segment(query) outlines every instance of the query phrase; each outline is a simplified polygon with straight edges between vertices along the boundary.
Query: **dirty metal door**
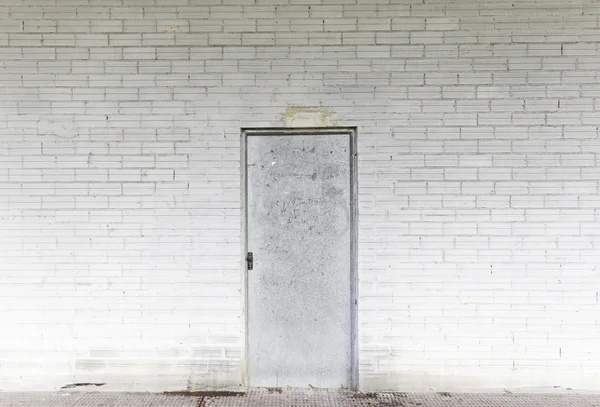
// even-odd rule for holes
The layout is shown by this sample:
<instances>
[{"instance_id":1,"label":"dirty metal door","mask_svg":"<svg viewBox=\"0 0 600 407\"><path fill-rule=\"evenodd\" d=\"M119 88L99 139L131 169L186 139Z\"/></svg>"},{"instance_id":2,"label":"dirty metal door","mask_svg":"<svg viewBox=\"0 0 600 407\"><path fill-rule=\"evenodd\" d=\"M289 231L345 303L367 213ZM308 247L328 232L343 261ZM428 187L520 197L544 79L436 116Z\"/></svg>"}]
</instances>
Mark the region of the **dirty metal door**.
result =
<instances>
[{"instance_id":1,"label":"dirty metal door","mask_svg":"<svg viewBox=\"0 0 600 407\"><path fill-rule=\"evenodd\" d=\"M298 387L352 387L352 344L351 221L351 136L347 134L302 135L248 135L247 143L247 246L253 257L248 274L248 323L248 382L250 386L265 387L293 386Z\"/></svg>"}]
</instances>

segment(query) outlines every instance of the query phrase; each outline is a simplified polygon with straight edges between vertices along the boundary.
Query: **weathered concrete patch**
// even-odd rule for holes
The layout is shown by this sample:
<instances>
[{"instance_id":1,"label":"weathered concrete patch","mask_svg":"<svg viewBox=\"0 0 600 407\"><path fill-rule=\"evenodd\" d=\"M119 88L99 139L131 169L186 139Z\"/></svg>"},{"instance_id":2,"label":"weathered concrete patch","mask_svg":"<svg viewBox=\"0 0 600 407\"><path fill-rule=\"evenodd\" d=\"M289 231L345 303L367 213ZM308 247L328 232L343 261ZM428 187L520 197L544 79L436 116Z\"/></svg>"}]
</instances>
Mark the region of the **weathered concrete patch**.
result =
<instances>
[{"instance_id":1,"label":"weathered concrete patch","mask_svg":"<svg viewBox=\"0 0 600 407\"><path fill-rule=\"evenodd\" d=\"M282 115L282 119L284 127L324 127L335 126L335 123L332 122L331 118L334 113L332 110L317 106L288 106L286 110Z\"/></svg>"}]
</instances>

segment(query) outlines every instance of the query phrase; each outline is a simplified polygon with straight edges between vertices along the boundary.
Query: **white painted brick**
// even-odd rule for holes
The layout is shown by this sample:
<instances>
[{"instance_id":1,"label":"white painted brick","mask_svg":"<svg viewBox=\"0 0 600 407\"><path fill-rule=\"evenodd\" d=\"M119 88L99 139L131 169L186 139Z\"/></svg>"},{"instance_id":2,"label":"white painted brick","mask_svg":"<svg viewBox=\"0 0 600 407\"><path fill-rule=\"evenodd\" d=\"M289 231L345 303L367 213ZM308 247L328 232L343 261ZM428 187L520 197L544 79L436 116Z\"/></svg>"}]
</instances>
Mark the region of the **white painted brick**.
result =
<instances>
[{"instance_id":1,"label":"white painted brick","mask_svg":"<svg viewBox=\"0 0 600 407\"><path fill-rule=\"evenodd\" d=\"M123 59L139 60L142 59L156 59L156 48L152 47L126 47L122 49L123 55Z\"/></svg>"},{"instance_id":2,"label":"white painted brick","mask_svg":"<svg viewBox=\"0 0 600 407\"><path fill-rule=\"evenodd\" d=\"M89 58L95 60L121 60L123 57L123 50L119 48L89 48Z\"/></svg>"},{"instance_id":3,"label":"white painted brick","mask_svg":"<svg viewBox=\"0 0 600 407\"><path fill-rule=\"evenodd\" d=\"M133 46L142 46L142 34L109 34L108 39L109 37L109 43L111 47L124 46L132 47Z\"/></svg>"},{"instance_id":4,"label":"white painted brick","mask_svg":"<svg viewBox=\"0 0 600 407\"><path fill-rule=\"evenodd\" d=\"M358 19L354 18L346 18L340 19L332 18L324 19L324 31L330 32L331 31L337 32L354 31L358 30ZM371 31L374 25L370 25L368 20L363 22L362 30Z\"/></svg>"},{"instance_id":5,"label":"white painted brick","mask_svg":"<svg viewBox=\"0 0 600 407\"><path fill-rule=\"evenodd\" d=\"M119 33L124 31L124 25L125 21L119 20L92 20L90 23L90 32L95 33Z\"/></svg>"},{"instance_id":6,"label":"white painted brick","mask_svg":"<svg viewBox=\"0 0 600 407\"><path fill-rule=\"evenodd\" d=\"M588 350L598 339L595 326L598 249L599 106L598 8L589 2L424 2L417 0L258 0L95 0L72 3L31 0L0 9L0 248L0 272L20 295L20 310L0 299L4 327L14 342L5 341L6 351L37 360L43 335L49 347L39 363L40 379L32 382L26 366L0 372L7 389L54 389L64 384L50 380L60 370L76 381L90 381L83 368L97 367L97 378L115 390L178 390L188 385L188 363L163 350L179 338L181 349L195 349L221 377L215 387L239 387L244 339L241 334L239 131L242 126L279 127L286 106L318 106L332 112L332 122L358 127L359 152L359 373L361 389L458 391L513 388L515 382L544 389L553 386L598 389L594 357L569 349L569 342ZM133 370L121 365L116 376L103 354L118 347L124 360L146 355ZM67 346L53 337L70 334L54 323L70 317L78 338ZM165 375L153 361L158 358L180 368ZM164 331L165 317L176 311L178 324ZM151 383L140 377L139 371L162 377ZM26 326L11 323L24 317L32 322ZM190 324L203 332L189 336ZM87 354L73 355L71 345ZM102 330L87 322L104 322ZM198 379L198 387L215 385ZM191 257L180 250L195 250Z\"/></svg>"}]
</instances>

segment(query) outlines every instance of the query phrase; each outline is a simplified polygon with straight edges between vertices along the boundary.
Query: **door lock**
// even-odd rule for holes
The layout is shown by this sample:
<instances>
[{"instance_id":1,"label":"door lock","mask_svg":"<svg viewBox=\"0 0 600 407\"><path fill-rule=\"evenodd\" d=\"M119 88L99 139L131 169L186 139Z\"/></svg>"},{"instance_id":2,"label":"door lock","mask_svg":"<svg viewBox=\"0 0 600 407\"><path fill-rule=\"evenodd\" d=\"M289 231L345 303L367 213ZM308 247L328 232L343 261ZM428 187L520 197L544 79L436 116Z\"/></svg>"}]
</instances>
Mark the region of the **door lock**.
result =
<instances>
[{"instance_id":1,"label":"door lock","mask_svg":"<svg viewBox=\"0 0 600 407\"><path fill-rule=\"evenodd\" d=\"M246 256L247 268L248 270L252 270L253 268L253 254L252 252L248 252Z\"/></svg>"}]
</instances>

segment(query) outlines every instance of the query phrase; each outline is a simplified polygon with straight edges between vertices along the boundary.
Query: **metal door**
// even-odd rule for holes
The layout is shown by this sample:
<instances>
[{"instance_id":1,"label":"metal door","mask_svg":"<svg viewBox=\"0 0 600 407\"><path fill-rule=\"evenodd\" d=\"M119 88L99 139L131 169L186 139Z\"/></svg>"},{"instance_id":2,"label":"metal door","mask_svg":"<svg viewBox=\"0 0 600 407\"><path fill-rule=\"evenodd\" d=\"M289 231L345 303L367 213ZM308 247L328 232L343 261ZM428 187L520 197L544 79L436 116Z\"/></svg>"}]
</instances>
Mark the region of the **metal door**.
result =
<instances>
[{"instance_id":1,"label":"metal door","mask_svg":"<svg viewBox=\"0 0 600 407\"><path fill-rule=\"evenodd\" d=\"M249 385L259 387L349 387L353 385L354 330L353 311L353 235L352 158L353 142L351 133L340 134L248 134L246 140L247 247L252 256L247 259L247 368Z\"/></svg>"}]
</instances>

